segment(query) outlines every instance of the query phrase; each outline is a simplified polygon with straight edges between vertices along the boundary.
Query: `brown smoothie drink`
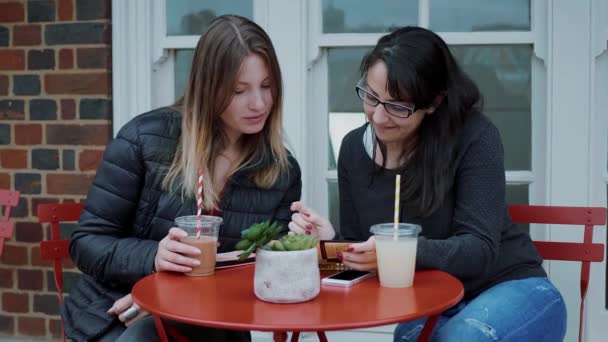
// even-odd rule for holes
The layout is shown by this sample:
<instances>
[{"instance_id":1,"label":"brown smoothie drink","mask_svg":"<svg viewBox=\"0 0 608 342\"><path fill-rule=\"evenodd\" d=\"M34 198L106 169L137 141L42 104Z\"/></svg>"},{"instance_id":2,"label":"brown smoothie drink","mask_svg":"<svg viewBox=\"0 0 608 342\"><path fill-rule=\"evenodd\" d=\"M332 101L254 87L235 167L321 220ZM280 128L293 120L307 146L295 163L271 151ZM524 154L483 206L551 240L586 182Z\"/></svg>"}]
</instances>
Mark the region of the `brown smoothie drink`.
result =
<instances>
[{"instance_id":1,"label":"brown smoothie drink","mask_svg":"<svg viewBox=\"0 0 608 342\"><path fill-rule=\"evenodd\" d=\"M196 267L193 267L192 271L183 274L190 276L206 276L214 274L216 259L216 239L208 236L201 236L198 238L195 236L188 236L180 241L197 248L202 252L197 256L190 256L199 260L200 265Z\"/></svg>"},{"instance_id":2,"label":"brown smoothie drink","mask_svg":"<svg viewBox=\"0 0 608 342\"><path fill-rule=\"evenodd\" d=\"M216 216L202 215L198 217L195 215L176 217L175 222L176 226L186 232L188 236L180 239L181 242L197 248L202 252L198 255L187 255L188 257L198 259L201 265L192 268L192 271L183 274L190 276L209 276L215 274L216 255L219 230L223 218Z\"/></svg>"}]
</instances>

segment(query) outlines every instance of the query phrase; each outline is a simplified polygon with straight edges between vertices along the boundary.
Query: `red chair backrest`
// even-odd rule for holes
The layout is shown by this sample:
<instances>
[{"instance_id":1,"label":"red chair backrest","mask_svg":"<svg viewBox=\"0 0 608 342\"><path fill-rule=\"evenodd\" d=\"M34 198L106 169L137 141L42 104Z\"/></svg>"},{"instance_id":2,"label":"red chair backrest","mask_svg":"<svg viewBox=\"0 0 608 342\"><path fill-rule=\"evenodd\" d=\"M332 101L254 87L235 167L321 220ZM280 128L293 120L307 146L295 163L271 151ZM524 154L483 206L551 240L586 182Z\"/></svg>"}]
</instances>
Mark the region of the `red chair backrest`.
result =
<instances>
[{"instance_id":1,"label":"red chair backrest","mask_svg":"<svg viewBox=\"0 0 608 342\"><path fill-rule=\"evenodd\" d=\"M528 205L513 205L508 208L513 223L526 223L572 225L584 226L584 235L583 242L562 242L534 241L536 248L544 259L553 260L582 261L580 282L581 296L579 331L579 341L582 341L584 302L588 287L590 272L590 262L602 262L604 258L604 243L593 243L593 227L597 225L601 226L606 224L606 218L607 212L606 208L594 207L536 206Z\"/></svg>"},{"instance_id":2,"label":"red chair backrest","mask_svg":"<svg viewBox=\"0 0 608 342\"><path fill-rule=\"evenodd\" d=\"M10 216L11 208L16 207L18 204L20 195L19 191L14 191L10 190L0 189L0 257L3 254L4 240L9 239L12 235L14 227L14 222L10 220Z\"/></svg>"},{"instance_id":3,"label":"red chair backrest","mask_svg":"<svg viewBox=\"0 0 608 342\"><path fill-rule=\"evenodd\" d=\"M80 214L83 208L83 204L79 203L63 203L61 204L40 204L38 207L38 219L40 223L50 223L51 227L51 239L40 241L40 248L41 258L45 260L52 260L53 262L55 284L58 292L59 302L63 304L63 270L62 263L63 259L71 259L69 252L69 239L60 239L60 223L67 222L75 222L79 220ZM65 337L62 323L62 333L63 339L65 342Z\"/></svg>"}]
</instances>

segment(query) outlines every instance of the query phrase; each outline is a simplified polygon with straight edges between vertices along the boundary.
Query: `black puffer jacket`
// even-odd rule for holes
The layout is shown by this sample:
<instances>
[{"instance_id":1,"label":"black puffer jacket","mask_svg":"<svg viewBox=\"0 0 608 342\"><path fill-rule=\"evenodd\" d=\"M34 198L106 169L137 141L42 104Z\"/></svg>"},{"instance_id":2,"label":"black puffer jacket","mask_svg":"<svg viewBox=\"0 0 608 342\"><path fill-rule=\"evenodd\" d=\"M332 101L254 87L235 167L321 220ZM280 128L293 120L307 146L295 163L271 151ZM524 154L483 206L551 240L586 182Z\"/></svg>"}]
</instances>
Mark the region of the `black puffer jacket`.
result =
<instances>
[{"instance_id":1,"label":"black puffer jacket","mask_svg":"<svg viewBox=\"0 0 608 342\"><path fill-rule=\"evenodd\" d=\"M79 342L102 334L114 324L120 324L114 316L106 313L115 300L129 293L133 285L141 278L152 273L158 242L166 236L176 216L196 214L196 202L194 198L182 200L179 193L169 193L160 189L163 176L171 163L181 133L181 114L171 109L161 108L138 116L122 128L117 137L108 146L88 194L86 204L80 219L79 227L73 232L70 245L70 253L79 269L84 273L74 288L61 310L67 336ZM275 220L283 224L285 231L291 216L290 203L299 199L301 194L301 174L297 161L290 156L291 171L282 177L272 189L260 191L247 177L252 168L241 170L228 181L221 202L221 215L224 221L220 229L220 246L218 252L232 251L240 236L240 232L254 223L266 220ZM261 163L270 163L275 161L268 160Z\"/></svg>"}]
</instances>

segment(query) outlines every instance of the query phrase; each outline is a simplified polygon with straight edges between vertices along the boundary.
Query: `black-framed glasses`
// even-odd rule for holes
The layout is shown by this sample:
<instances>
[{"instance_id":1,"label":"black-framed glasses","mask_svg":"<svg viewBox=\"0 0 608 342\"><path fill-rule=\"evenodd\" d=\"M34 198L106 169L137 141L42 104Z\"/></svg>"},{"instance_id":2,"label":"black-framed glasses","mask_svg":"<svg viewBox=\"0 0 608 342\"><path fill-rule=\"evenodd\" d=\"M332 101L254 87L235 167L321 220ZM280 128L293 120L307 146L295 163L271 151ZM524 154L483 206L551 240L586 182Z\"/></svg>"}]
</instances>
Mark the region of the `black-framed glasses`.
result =
<instances>
[{"instance_id":1,"label":"black-framed glasses","mask_svg":"<svg viewBox=\"0 0 608 342\"><path fill-rule=\"evenodd\" d=\"M403 105L390 102L383 101L365 89L360 81L356 87L356 91L358 96L365 104L375 107L382 104L388 114L401 118L409 118L415 111L415 107L410 107Z\"/></svg>"}]
</instances>

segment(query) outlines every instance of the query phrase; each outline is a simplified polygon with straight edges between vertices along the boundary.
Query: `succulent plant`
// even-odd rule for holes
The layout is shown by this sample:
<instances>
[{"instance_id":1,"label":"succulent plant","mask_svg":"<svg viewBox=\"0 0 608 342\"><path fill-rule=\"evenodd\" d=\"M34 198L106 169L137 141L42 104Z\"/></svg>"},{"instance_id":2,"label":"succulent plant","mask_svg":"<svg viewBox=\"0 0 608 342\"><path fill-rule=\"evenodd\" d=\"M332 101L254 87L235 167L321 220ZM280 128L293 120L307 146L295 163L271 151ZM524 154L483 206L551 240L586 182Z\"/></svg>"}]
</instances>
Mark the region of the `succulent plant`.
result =
<instances>
[{"instance_id":1,"label":"succulent plant","mask_svg":"<svg viewBox=\"0 0 608 342\"><path fill-rule=\"evenodd\" d=\"M263 248L275 251L287 251L304 250L312 248L316 246L318 241L315 237L308 235L290 232L269 246L266 246L282 231L282 226L274 222L264 221L266 222L257 223L246 229L241 232L241 236L242 240L237 243L235 249L244 251L238 255L240 260L245 259L258 248Z\"/></svg>"}]
</instances>

